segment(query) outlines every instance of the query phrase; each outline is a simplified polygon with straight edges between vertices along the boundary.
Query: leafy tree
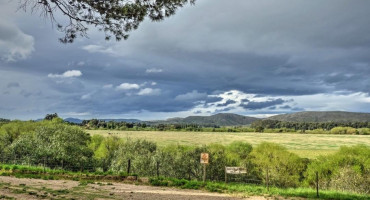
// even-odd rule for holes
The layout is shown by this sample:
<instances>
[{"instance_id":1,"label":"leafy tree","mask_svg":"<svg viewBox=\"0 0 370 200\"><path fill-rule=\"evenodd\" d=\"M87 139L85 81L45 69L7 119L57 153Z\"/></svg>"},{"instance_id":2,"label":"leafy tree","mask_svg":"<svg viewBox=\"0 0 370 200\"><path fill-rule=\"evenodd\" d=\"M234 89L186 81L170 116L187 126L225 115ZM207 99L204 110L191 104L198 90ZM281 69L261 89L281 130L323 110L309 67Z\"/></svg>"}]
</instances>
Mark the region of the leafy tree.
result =
<instances>
[{"instance_id":1,"label":"leafy tree","mask_svg":"<svg viewBox=\"0 0 370 200\"><path fill-rule=\"evenodd\" d=\"M64 43L72 43L77 36L87 37L88 26L92 25L105 32L105 39L109 40L113 36L116 40L127 39L128 37L128 32L138 28L139 24L148 16L152 21L159 21L174 14L178 8L182 7L188 3L194 4L196 0L110 0L28 0L21 0L21 7L25 10L29 7L33 10L39 10L44 17L49 18L53 23L57 23L54 17L55 13L59 12L66 16L69 22L68 24L64 26L60 24L57 25L59 30L65 33L64 38L60 38L60 41Z\"/></svg>"},{"instance_id":2,"label":"leafy tree","mask_svg":"<svg viewBox=\"0 0 370 200\"><path fill-rule=\"evenodd\" d=\"M56 113L52 114L47 114L44 119L45 120L53 120L54 118L58 118L58 114Z\"/></svg>"},{"instance_id":3,"label":"leafy tree","mask_svg":"<svg viewBox=\"0 0 370 200\"><path fill-rule=\"evenodd\" d=\"M121 144L115 153L114 159L113 159L111 167L114 171L119 171L126 172L128 165L129 159L131 164L130 172L140 174L144 176L148 176L153 175L154 170L154 166L152 162L153 161L152 157L156 154L157 146L155 143L144 140L137 140L133 141L129 138L127 141Z\"/></svg>"},{"instance_id":4,"label":"leafy tree","mask_svg":"<svg viewBox=\"0 0 370 200\"><path fill-rule=\"evenodd\" d=\"M92 141L89 146L94 152L94 158L97 162L97 167L102 167L103 171L107 171L111 165L114 158L115 154L122 142L119 138L115 137L110 137L104 138L103 136L97 135L92 136Z\"/></svg>"}]
</instances>

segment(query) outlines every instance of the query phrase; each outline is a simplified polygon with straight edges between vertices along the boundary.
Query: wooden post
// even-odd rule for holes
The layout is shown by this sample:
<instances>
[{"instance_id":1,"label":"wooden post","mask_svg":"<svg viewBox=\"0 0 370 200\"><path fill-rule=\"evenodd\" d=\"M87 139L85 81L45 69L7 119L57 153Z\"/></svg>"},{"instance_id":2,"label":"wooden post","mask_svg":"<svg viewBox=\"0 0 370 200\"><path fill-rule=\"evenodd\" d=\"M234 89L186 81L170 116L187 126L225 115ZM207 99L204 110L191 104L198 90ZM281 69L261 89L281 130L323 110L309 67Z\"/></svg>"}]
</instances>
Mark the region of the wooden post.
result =
<instances>
[{"instance_id":1,"label":"wooden post","mask_svg":"<svg viewBox=\"0 0 370 200\"><path fill-rule=\"evenodd\" d=\"M46 171L45 167L46 163L46 158L44 158L43 169L43 171L44 175Z\"/></svg>"},{"instance_id":2,"label":"wooden post","mask_svg":"<svg viewBox=\"0 0 370 200\"><path fill-rule=\"evenodd\" d=\"M158 165L156 165L156 169L157 179L159 176L159 164L160 164L158 160L156 164Z\"/></svg>"},{"instance_id":3,"label":"wooden post","mask_svg":"<svg viewBox=\"0 0 370 200\"><path fill-rule=\"evenodd\" d=\"M129 176L130 173L131 161L132 160L128 159L127 173Z\"/></svg>"},{"instance_id":4,"label":"wooden post","mask_svg":"<svg viewBox=\"0 0 370 200\"><path fill-rule=\"evenodd\" d=\"M203 164L203 182L205 182L206 178L206 164Z\"/></svg>"},{"instance_id":5,"label":"wooden post","mask_svg":"<svg viewBox=\"0 0 370 200\"><path fill-rule=\"evenodd\" d=\"M318 199L319 197L319 185L318 172L316 172L316 193Z\"/></svg>"}]
</instances>

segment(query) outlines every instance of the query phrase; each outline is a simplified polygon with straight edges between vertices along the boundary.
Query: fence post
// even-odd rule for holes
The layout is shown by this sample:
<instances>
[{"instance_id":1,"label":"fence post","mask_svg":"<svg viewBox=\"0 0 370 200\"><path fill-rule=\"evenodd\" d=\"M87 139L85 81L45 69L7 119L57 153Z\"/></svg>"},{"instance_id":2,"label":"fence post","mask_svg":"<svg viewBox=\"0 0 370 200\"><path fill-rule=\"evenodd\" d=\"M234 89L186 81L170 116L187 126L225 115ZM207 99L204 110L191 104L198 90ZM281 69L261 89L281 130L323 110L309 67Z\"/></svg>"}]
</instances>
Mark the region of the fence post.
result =
<instances>
[{"instance_id":1,"label":"fence post","mask_svg":"<svg viewBox=\"0 0 370 200\"><path fill-rule=\"evenodd\" d=\"M46 171L45 167L46 163L46 158L44 156L43 168L43 172L45 175Z\"/></svg>"},{"instance_id":2,"label":"fence post","mask_svg":"<svg viewBox=\"0 0 370 200\"><path fill-rule=\"evenodd\" d=\"M206 164L203 164L203 182L205 182L206 178Z\"/></svg>"},{"instance_id":3,"label":"fence post","mask_svg":"<svg viewBox=\"0 0 370 200\"><path fill-rule=\"evenodd\" d=\"M318 173L316 170L316 195L318 199L319 197L319 184Z\"/></svg>"},{"instance_id":4,"label":"fence post","mask_svg":"<svg viewBox=\"0 0 370 200\"><path fill-rule=\"evenodd\" d=\"M157 179L159 176L159 166L160 164L158 160L156 164L158 165L156 165L156 169Z\"/></svg>"},{"instance_id":5,"label":"fence post","mask_svg":"<svg viewBox=\"0 0 370 200\"><path fill-rule=\"evenodd\" d=\"M127 173L129 176L130 173L131 161L132 160L128 159Z\"/></svg>"}]
</instances>

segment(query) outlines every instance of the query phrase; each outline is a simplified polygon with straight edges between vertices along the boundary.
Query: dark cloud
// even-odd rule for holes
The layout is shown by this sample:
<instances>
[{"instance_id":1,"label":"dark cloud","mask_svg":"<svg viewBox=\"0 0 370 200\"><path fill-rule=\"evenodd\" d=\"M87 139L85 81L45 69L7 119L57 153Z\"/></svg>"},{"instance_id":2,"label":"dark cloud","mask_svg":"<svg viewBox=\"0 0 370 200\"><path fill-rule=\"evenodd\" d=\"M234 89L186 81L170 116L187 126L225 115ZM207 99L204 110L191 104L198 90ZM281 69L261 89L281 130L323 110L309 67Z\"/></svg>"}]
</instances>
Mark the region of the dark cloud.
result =
<instances>
[{"instance_id":1,"label":"dark cloud","mask_svg":"<svg viewBox=\"0 0 370 200\"><path fill-rule=\"evenodd\" d=\"M210 96L212 97L208 96L205 100L205 103L212 103L217 102L223 100L223 98L219 97L214 97Z\"/></svg>"},{"instance_id":2,"label":"dark cloud","mask_svg":"<svg viewBox=\"0 0 370 200\"><path fill-rule=\"evenodd\" d=\"M229 108L217 109L215 110L214 114L218 113L227 112L235 108L233 107L227 107Z\"/></svg>"},{"instance_id":3,"label":"dark cloud","mask_svg":"<svg viewBox=\"0 0 370 200\"><path fill-rule=\"evenodd\" d=\"M238 103L236 101L232 100L228 100L224 103L218 104L215 106L219 107L223 107L227 106L231 104Z\"/></svg>"},{"instance_id":4,"label":"dark cloud","mask_svg":"<svg viewBox=\"0 0 370 200\"><path fill-rule=\"evenodd\" d=\"M7 88L13 88L14 87L15 88L20 87L20 84L17 82L11 82L7 84Z\"/></svg>"},{"instance_id":5,"label":"dark cloud","mask_svg":"<svg viewBox=\"0 0 370 200\"><path fill-rule=\"evenodd\" d=\"M250 110L254 110L261 109L276 105L283 104L285 101L283 99L279 98L278 99L270 100L262 102L258 102L254 101L248 102L247 104L243 104L239 105L241 106L245 109Z\"/></svg>"},{"instance_id":6,"label":"dark cloud","mask_svg":"<svg viewBox=\"0 0 370 200\"><path fill-rule=\"evenodd\" d=\"M0 93L0 100L4 106L14 108L12 112L1 108L0 111L13 116L23 116L22 113L32 113L43 116L45 113L58 112L90 113L98 115L119 115L131 112L137 113L154 112L196 112L200 102L206 102L204 107L219 106L217 112L228 112L232 108L221 108L237 102L232 97L229 101L217 95L224 93L230 97L234 94L228 91L237 90L265 100L258 101L246 98L240 100L242 108L246 109L245 114L272 114L318 108L322 110L334 108L320 102L321 107L303 106L285 99L296 99L296 97L322 94L347 95L359 94L363 98L370 94L370 34L370 11L370 1L359 1L355 3L349 3L345 0L309 1L301 0L285 2L272 2L267 0L253 1L240 0L234 3L218 0L204 0L197 2L195 6L183 8L174 16L160 23L145 22L135 31L131 33L129 40L120 42L104 41L104 35L92 29L89 33L90 39L81 39L70 45L61 45L57 40L60 35L36 15L20 12L15 13L17 2L0 3L0 42L5 42L5 46L0 47L0 52L16 61L9 62L2 59L0 63L2 78L0 82L4 87ZM84 75L63 80L48 78L48 74L59 74L72 70L79 70ZM350 107L340 107L340 109L359 110L370 113L368 100L358 103L354 97ZM121 83L144 85L138 90L127 92L114 90ZM143 96L137 95L140 89L149 88L161 92L156 96ZM20 91L14 92L10 88L21 87ZM103 88L104 84L112 86Z\"/></svg>"}]
</instances>

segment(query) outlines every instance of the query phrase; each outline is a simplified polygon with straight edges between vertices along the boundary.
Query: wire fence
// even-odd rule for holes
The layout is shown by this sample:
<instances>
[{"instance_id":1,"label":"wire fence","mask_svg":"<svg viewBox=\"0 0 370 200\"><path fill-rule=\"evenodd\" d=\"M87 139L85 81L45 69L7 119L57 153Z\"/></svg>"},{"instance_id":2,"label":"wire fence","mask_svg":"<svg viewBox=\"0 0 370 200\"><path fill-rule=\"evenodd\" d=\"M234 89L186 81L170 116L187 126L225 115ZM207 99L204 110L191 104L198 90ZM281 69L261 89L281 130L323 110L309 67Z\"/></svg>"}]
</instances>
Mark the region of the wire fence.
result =
<instances>
[{"instance_id":1,"label":"wire fence","mask_svg":"<svg viewBox=\"0 0 370 200\"><path fill-rule=\"evenodd\" d=\"M91 165L74 166L64 165L61 163L48 163L46 159L34 158L22 158L6 157L2 156L4 157L0 157L1 160L0 167L1 165L0 172L6 170L6 165L10 171L12 165L13 166L19 165L30 168L36 168L39 173L48 174L68 174L68 172L73 172L77 174L84 175L91 173L95 174L97 176L115 176L119 176L123 174L126 176L130 175L139 176L160 177L173 178L173 174L166 173L166 171L161 170L161 165L157 162L154 167L148 167L151 171L145 174L136 173L135 167L132 166L132 162L128 159L126 170L122 171L116 171L116 172L109 170L104 172L101 167L98 167ZM205 181L225 181L225 183L238 183L251 184L265 186L269 190L271 186L274 186L275 179L269 175L267 170L266 177L258 179L251 177L249 173L241 174L226 174L225 170L225 179L213 178L208 174L205 175ZM193 180L201 180L202 174L195 175L191 176L189 172L189 175L182 174L184 179ZM316 173L315 188L317 192L317 197L319 197L319 176L317 172ZM20 167L16 167L15 171L20 169Z\"/></svg>"}]
</instances>

